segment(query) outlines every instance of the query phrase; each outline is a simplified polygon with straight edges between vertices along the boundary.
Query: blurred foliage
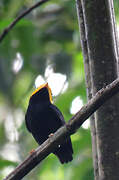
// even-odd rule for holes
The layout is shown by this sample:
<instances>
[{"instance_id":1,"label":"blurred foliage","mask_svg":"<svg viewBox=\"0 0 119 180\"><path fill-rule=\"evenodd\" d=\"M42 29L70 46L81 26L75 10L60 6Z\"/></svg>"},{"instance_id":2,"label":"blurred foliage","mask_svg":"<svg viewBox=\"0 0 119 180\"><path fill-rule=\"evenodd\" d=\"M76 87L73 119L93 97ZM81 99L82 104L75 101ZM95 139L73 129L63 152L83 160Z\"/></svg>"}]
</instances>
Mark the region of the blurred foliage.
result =
<instances>
[{"instance_id":1,"label":"blurred foliage","mask_svg":"<svg viewBox=\"0 0 119 180\"><path fill-rule=\"evenodd\" d=\"M70 108L73 100L78 96L86 103L86 95L84 75L83 59L81 51L80 42L75 4L74 0L63 0L59 1L53 0L36 9L29 14L17 24L5 38L0 45L0 121L0 180L11 171L20 162L24 160L30 150L38 146L32 137L32 135L27 132L24 121L24 117L30 95L33 90L36 78L39 74L44 80L47 80L51 74L46 76L46 70L48 66L52 67L54 74L58 73L66 75L66 82L69 86L65 92L61 91L59 95L54 98L55 103L60 109L64 115L65 119L68 120L71 116ZM70 163L65 165L61 165L56 157L52 154L47 157L42 163L25 177L24 178L25 180L29 179L43 180L47 178L57 180L80 180L92 180L93 178L92 158L91 151L91 143L90 130L81 128L76 134L71 137L72 139L74 151L74 160ZM32 5L37 0L22 0L18 1L12 0L0 0L0 32L12 22L16 16ZM115 0L115 9L117 21L119 14L118 8L119 6L119 1Z\"/></svg>"}]
</instances>

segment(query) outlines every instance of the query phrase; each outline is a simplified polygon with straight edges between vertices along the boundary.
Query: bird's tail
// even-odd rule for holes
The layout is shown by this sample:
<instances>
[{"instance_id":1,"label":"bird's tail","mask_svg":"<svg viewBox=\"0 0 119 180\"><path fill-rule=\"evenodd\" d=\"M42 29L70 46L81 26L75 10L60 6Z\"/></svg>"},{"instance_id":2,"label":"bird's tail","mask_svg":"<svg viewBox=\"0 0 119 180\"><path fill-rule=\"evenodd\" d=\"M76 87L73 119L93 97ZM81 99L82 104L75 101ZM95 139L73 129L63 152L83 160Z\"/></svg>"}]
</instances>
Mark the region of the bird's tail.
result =
<instances>
[{"instance_id":1,"label":"bird's tail","mask_svg":"<svg viewBox=\"0 0 119 180\"><path fill-rule=\"evenodd\" d=\"M68 162L72 161L73 157L72 154L73 156L73 151L72 146L70 138L68 141L61 145L53 152L59 159L62 164L64 163L68 163Z\"/></svg>"}]
</instances>

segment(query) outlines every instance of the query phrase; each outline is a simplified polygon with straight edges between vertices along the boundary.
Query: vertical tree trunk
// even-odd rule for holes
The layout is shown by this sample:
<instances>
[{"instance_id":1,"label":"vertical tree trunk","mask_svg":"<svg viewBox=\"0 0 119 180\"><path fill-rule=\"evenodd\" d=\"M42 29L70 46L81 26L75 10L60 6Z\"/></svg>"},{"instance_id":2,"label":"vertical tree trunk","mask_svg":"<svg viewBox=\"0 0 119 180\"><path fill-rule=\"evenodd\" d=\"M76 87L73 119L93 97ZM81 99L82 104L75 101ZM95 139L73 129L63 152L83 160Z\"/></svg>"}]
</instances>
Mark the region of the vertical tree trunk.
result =
<instances>
[{"instance_id":1,"label":"vertical tree trunk","mask_svg":"<svg viewBox=\"0 0 119 180\"><path fill-rule=\"evenodd\" d=\"M87 93L87 98L88 100L92 98L92 87L91 87L92 85L91 78L90 65L89 60L88 47L87 43L85 27L85 23L84 20L85 22L83 11L81 0L76 0L77 13L79 22L79 26L81 37L81 44L83 55L85 74L85 78ZM96 134L96 130L95 115L92 115L90 118L91 138L92 136L92 150L93 162L94 172L95 180L98 180L98 175L99 177L98 170L98 162L97 147Z\"/></svg>"},{"instance_id":2,"label":"vertical tree trunk","mask_svg":"<svg viewBox=\"0 0 119 180\"><path fill-rule=\"evenodd\" d=\"M115 45L115 35L113 27L114 22L112 18L112 9L112 5L110 0L81 0L83 11L83 15L85 20L85 28L87 44L88 53L90 68L90 74L93 94L95 94L97 91L117 78L117 55ZM119 178L119 119L119 97L116 96L106 103L96 112L95 117L96 129L97 139L96 137L97 144L98 166L99 180L118 180Z\"/></svg>"}]
</instances>

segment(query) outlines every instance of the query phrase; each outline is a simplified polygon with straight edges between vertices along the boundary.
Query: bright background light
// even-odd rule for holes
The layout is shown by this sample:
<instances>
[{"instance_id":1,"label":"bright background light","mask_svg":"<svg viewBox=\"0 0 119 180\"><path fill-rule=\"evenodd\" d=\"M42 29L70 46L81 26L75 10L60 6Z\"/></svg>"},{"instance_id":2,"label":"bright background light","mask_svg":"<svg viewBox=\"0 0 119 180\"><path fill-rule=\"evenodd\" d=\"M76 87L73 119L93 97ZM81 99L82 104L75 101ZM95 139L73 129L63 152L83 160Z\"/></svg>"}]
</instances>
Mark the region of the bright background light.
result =
<instances>
[{"instance_id":1,"label":"bright background light","mask_svg":"<svg viewBox=\"0 0 119 180\"><path fill-rule=\"evenodd\" d=\"M15 74L16 74L20 71L23 66L23 60L22 56L18 51L16 54L16 58L13 60L12 69Z\"/></svg>"},{"instance_id":2,"label":"bright background light","mask_svg":"<svg viewBox=\"0 0 119 180\"><path fill-rule=\"evenodd\" d=\"M64 74L59 73L55 73L53 67L50 65L48 65L45 70L44 77L40 75L37 76L35 80L35 86L36 88L40 86L42 84L48 82L49 85L52 91L53 96L56 96L65 91L66 91L66 90L68 87L67 76Z\"/></svg>"}]
</instances>

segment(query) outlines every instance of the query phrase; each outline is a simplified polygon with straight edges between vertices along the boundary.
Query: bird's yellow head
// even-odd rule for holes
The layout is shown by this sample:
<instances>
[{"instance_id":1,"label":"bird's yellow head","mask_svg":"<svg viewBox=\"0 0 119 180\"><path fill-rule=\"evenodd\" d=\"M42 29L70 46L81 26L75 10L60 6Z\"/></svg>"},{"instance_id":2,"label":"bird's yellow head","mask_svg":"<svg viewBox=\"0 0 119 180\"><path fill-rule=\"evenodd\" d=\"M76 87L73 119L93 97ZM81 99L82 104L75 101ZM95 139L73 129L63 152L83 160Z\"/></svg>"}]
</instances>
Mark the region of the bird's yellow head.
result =
<instances>
[{"instance_id":1,"label":"bird's yellow head","mask_svg":"<svg viewBox=\"0 0 119 180\"><path fill-rule=\"evenodd\" d=\"M47 88L49 95L49 99L51 103L53 103L52 96L51 88L49 87L48 83L46 83L41 85L32 93L31 97L34 96L38 91L39 93L42 88Z\"/></svg>"}]
</instances>

